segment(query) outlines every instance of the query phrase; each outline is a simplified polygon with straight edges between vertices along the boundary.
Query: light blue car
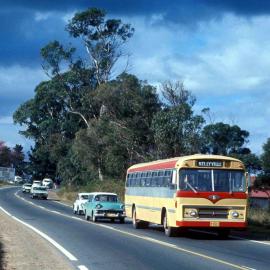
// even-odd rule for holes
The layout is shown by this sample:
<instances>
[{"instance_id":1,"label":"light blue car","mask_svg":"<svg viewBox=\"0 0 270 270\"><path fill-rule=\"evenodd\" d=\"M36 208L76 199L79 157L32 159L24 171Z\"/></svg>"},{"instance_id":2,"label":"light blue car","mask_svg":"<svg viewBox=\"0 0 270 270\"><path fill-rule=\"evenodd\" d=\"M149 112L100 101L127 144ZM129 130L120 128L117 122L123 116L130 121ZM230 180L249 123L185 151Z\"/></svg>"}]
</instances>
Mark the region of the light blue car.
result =
<instances>
[{"instance_id":1,"label":"light blue car","mask_svg":"<svg viewBox=\"0 0 270 270\"><path fill-rule=\"evenodd\" d=\"M90 220L90 218L93 222L97 222L97 220L104 219L109 219L113 222L117 219L121 222L119 223L124 223L126 215L125 210L124 204L121 203L118 199L117 194L113 193L97 192L95 193L91 193L90 192L88 201L84 204L85 214L85 218L86 220Z\"/></svg>"}]
</instances>

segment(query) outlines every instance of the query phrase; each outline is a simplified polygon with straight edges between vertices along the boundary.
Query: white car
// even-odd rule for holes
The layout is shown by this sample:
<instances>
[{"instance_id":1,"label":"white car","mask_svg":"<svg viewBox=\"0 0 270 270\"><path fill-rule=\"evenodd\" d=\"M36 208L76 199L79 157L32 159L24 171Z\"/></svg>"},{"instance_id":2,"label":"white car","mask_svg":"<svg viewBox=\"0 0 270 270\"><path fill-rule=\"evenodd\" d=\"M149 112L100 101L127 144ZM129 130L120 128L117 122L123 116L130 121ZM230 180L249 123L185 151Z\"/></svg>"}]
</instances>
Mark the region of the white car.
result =
<instances>
[{"instance_id":1,"label":"white car","mask_svg":"<svg viewBox=\"0 0 270 270\"><path fill-rule=\"evenodd\" d=\"M34 180L30 191L31 195L33 192L33 188L36 187L42 186L42 182L38 180L35 180L35 182Z\"/></svg>"},{"instance_id":2,"label":"white car","mask_svg":"<svg viewBox=\"0 0 270 270\"><path fill-rule=\"evenodd\" d=\"M53 186L53 180L49 178L44 178L42 182L42 185L48 188L52 188Z\"/></svg>"},{"instance_id":3,"label":"white car","mask_svg":"<svg viewBox=\"0 0 270 270\"><path fill-rule=\"evenodd\" d=\"M33 184L25 183L22 187L22 192L23 192L26 193L24 192L30 193L32 185Z\"/></svg>"},{"instance_id":4,"label":"white car","mask_svg":"<svg viewBox=\"0 0 270 270\"><path fill-rule=\"evenodd\" d=\"M23 181L22 177L18 176L15 176L14 181L15 184L19 184L23 182Z\"/></svg>"},{"instance_id":5,"label":"white car","mask_svg":"<svg viewBox=\"0 0 270 270\"><path fill-rule=\"evenodd\" d=\"M34 200L36 198L43 199L47 199L48 195L47 188L43 186L35 186L33 187L32 188L32 192L31 196Z\"/></svg>"},{"instance_id":6,"label":"white car","mask_svg":"<svg viewBox=\"0 0 270 270\"><path fill-rule=\"evenodd\" d=\"M74 203L73 204L73 213L76 214L81 215L79 214L84 214L85 212L84 204L88 201L90 193L78 193L78 194Z\"/></svg>"}]
</instances>

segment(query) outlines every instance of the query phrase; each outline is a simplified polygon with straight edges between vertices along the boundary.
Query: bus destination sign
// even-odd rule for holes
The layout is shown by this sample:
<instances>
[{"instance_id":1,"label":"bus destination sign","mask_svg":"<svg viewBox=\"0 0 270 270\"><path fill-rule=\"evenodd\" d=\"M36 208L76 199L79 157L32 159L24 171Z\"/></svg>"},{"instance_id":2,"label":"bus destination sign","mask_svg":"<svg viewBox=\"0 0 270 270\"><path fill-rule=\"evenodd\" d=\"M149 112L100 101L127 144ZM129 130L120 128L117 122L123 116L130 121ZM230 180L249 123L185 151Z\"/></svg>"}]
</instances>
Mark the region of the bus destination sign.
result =
<instances>
[{"instance_id":1,"label":"bus destination sign","mask_svg":"<svg viewBox=\"0 0 270 270\"><path fill-rule=\"evenodd\" d=\"M223 163L222 161L214 160L210 161L212 160L201 160L197 161L197 166L200 167L223 167Z\"/></svg>"}]
</instances>

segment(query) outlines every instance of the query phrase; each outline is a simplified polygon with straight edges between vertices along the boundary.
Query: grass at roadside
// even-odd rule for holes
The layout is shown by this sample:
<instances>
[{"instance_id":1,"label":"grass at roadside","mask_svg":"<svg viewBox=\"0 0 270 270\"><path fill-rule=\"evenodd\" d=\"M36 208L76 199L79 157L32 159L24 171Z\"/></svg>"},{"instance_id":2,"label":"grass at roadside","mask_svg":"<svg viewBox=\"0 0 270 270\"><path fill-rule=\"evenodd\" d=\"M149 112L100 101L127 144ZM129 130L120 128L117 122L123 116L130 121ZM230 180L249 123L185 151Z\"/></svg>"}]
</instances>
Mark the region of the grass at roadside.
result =
<instances>
[{"instance_id":1,"label":"grass at roadside","mask_svg":"<svg viewBox=\"0 0 270 270\"><path fill-rule=\"evenodd\" d=\"M3 181L0 181L0 187L3 186L9 185L8 184L8 183Z\"/></svg>"},{"instance_id":2,"label":"grass at roadside","mask_svg":"<svg viewBox=\"0 0 270 270\"><path fill-rule=\"evenodd\" d=\"M265 210L256 208L250 208L248 212L248 229L253 235L253 233L260 234L267 236L267 240L270 240L270 211Z\"/></svg>"},{"instance_id":3,"label":"grass at roadside","mask_svg":"<svg viewBox=\"0 0 270 270\"><path fill-rule=\"evenodd\" d=\"M73 203L75 201L76 195L80 192L108 192L117 193L121 201L124 201L124 193L125 189L124 182L122 181L107 180L102 181L96 180L97 181L92 181L90 184L76 188L72 187L63 187L59 190L57 194L61 200Z\"/></svg>"}]
</instances>

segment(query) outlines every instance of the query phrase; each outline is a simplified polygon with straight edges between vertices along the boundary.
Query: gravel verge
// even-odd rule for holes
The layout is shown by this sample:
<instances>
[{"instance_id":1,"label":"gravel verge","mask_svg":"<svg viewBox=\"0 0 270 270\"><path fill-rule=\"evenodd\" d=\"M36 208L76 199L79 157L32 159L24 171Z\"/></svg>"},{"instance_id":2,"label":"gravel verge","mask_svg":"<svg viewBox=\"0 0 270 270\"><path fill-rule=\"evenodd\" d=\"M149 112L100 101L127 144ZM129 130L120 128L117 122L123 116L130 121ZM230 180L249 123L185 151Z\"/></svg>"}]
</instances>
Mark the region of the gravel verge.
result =
<instances>
[{"instance_id":1,"label":"gravel verge","mask_svg":"<svg viewBox=\"0 0 270 270\"><path fill-rule=\"evenodd\" d=\"M69 270L74 269L73 267L65 257L49 243L34 232L20 224L4 213L0 210L0 270L35 270L39 269L46 270Z\"/></svg>"}]
</instances>

